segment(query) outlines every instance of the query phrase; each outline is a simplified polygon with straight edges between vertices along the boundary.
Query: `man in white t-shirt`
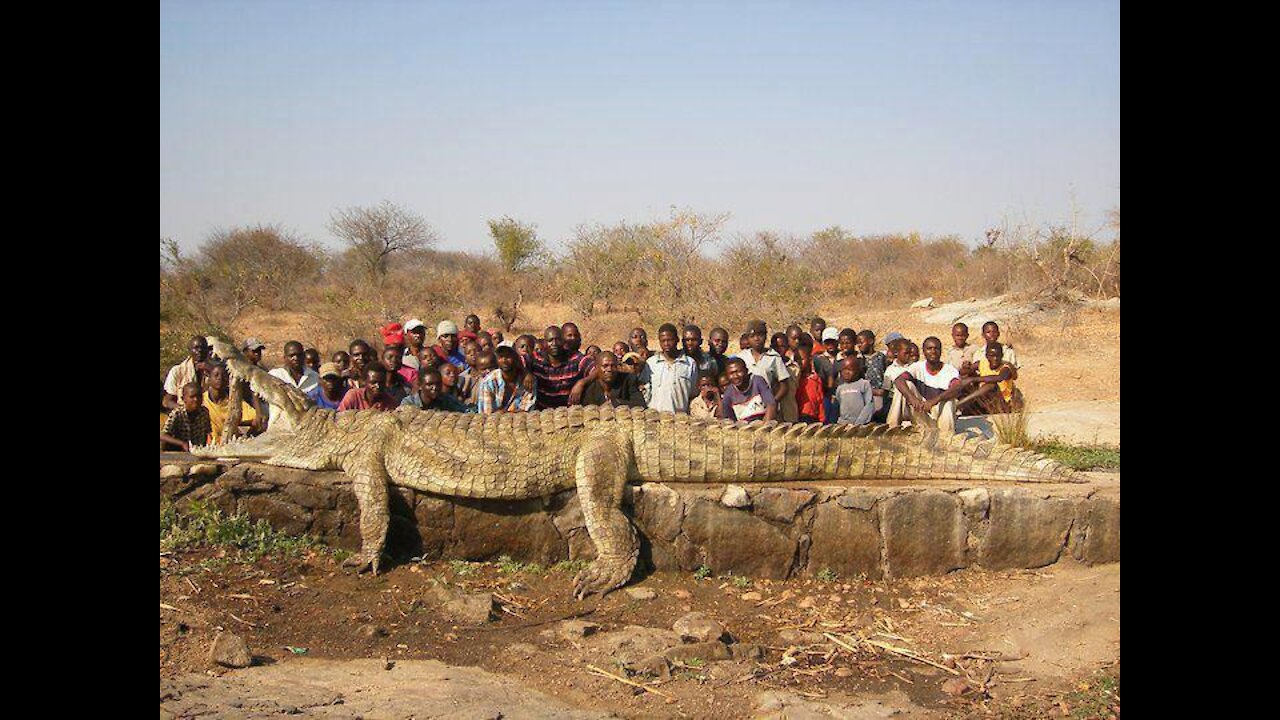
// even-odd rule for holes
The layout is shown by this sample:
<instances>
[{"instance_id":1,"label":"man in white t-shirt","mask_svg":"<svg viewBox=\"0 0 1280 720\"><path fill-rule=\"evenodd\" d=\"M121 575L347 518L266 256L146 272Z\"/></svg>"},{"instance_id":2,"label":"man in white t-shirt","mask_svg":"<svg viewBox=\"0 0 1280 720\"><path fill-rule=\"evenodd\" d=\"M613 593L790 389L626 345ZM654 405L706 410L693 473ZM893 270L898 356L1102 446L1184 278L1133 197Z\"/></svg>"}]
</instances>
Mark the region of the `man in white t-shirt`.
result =
<instances>
[{"instance_id":1,"label":"man in white t-shirt","mask_svg":"<svg viewBox=\"0 0 1280 720\"><path fill-rule=\"evenodd\" d=\"M297 341L289 341L283 347L285 366L271 370L269 374L295 387L305 395L320 385L320 377L318 373L305 365L304 349L301 343ZM269 405L269 425L278 425L285 428L291 427L291 421L288 415L282 413L273 405Z\"/></svg>"},{"instance_id":2,"label":"man in white t-shirt","mask_svg":"<svg viewBox=\"0 0 1280 720\"><path fill-rule=\"evenodd\" d=\"M914 413L926 413L936 420L940 431L947 434L954 434L956 413L955 400L965 387L956 368L942 361L942 342L936 337L929 337L921 344L923 359L912 364L894 380L895 390L893 401L888 417L888 424L892 427L910 419Z\"/></svg>"}]
</instances>

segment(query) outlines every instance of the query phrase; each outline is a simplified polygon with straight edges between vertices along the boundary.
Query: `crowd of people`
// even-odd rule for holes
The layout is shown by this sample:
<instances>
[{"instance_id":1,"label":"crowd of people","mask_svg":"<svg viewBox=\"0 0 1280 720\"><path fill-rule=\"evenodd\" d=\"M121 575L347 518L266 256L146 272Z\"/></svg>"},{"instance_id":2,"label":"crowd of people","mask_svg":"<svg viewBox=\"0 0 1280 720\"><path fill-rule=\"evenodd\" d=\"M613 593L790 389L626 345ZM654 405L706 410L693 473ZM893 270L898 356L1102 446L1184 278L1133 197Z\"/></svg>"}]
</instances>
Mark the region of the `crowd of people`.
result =
<instances>
[{"instance_id":1,"label":"crowd of people","mask_svg":"<svg viewBox=\"0 0 1280 720\"><path fill-rule=\"evenodd\" d=\"M478 315L467 315L461 329L451 320L439 321L429 342L429 328L418 318L380 328L381 350L358 338L324 362L321 352L292 339L282 346L281 365L268 372L307 395L319 407L338 411L371 409L390 411L405 405L422 409L483 414L532 411L575 405L633 406L727 420L900 425L925 412L944 430L954 430L957 415L1008 412L1022 408L1014 349L999 342L1000 328L994 321L981 326L982 344L969 343L969 328L962 322L952 326L950 347L932 335L918 344L896 332L888 332L881 347L873 330L833 329L821 318L812 318L807 332L797 323L771 336L764 320L749 320L732 355L728 330L712 327L705 340L699 326L664 324L657 329L657 350L651 349L646 329L639 327L609 348L586 345L576 323L547 327L540 338L525 333L509 341L500 330L483 330ZM188 357L170 369L162 386L162 408L170 411L161 434L161 450L174 450L223 439L235 396L242 399L236 427L229 434L259 434L272 425L291 422L243 384L233 389L226 366L213 355L205 337L190 339ZM266 345L251 337L240 346L247 361L262 366Z\"/></svg>"}]
</instances>

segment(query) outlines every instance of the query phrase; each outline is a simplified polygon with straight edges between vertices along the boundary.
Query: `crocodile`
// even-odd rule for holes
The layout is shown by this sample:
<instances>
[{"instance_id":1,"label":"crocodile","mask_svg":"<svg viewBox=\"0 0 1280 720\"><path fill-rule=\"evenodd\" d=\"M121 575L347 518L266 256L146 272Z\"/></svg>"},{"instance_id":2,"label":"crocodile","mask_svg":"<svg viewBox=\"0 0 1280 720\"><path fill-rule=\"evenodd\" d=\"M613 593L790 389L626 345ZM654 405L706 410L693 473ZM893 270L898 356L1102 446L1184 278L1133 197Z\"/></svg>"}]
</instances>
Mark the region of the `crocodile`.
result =
<instances>
[{"instance_id":1,"label":"crocodile","mask_svg":"<svg viewBox=\"0 0 1280 720\"><path fill-rule=\"evenodd\" d=\"M627 482L706 483L854 479L1079 482L1072 470L1035 452L967 435L943 435L933 423L907 428L693 419L686 415L640 408L579 406L526 413L475 415L402 407L393 412L370 410L340 412L316 408L304 394L244 359L236 347L225 340L209 338L216 353L226 362L232 379L244 381L292 422L272 424L266 433L247 439L224 438L190 450L197 457L242 459L307 470L340 470L349 475L358 504L361 551L346 561L361 571L379 572L389 521L389 484L446 496L510 500L537 498L570 489L577 490L587 530L598 557L573 579L574 598L606 593L626 584L634 571L639 549L637 531L620 507Z\"/></svg>"}]
</instances>

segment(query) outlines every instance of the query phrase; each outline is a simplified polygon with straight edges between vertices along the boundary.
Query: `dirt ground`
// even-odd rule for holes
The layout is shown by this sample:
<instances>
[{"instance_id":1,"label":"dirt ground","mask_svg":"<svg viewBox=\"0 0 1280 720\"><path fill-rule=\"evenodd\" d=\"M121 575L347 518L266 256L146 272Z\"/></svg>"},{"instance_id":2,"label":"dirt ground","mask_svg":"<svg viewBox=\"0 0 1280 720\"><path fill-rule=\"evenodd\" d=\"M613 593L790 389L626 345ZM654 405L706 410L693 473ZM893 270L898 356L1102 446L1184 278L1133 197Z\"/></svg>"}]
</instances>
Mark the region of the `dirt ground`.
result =
<instances>
[{"instance_id":1,"label":"dirt ground","mask_svg":"<svg viewBox=\"0 0 1280 720\"><path fill-rule=\"evenodd\" d=\"M402 564L377 577L350 575L325 553L298 560L264 559L250 565L220 562L217 549L162 555L160 573L160 670L162 714L252 717L285 712L334 717L738 717L1119 717L1120 565L1088 567L1067 561L1035 571L961 571L942 577L880 581L853 579L772 581L658 573L636 580L629 588L652 590L652 599L636 599L627 590L577 603L570 598L571 573L476 564ZM731 637L734 660L673 664L670 679L629 676L653 693L594 673L592 667L627 678L627 665L681 643L671 630L674 620L695 609L720 622ZM432 589L437 584L495 595L495 620L479 626L460 626L443 619ZM217 631L224 628L243 637L256 658L255 667L230 671L209 665L208 650ZM582 637L581 622L596 625L595 633Z\"/></svg>"}]
</instances>

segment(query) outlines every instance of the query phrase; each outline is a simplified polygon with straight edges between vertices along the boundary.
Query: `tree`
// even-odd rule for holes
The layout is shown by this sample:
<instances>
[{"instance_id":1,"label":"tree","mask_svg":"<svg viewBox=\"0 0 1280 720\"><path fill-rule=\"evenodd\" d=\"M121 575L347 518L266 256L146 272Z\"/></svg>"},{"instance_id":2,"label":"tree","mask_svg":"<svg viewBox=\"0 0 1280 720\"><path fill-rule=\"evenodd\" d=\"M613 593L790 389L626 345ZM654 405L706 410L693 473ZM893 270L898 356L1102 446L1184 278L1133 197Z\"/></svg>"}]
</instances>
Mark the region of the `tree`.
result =
<instances>
[{"instance_id":1,"label":"tree","mask_svg":"<svg viewBox=\"0 0 1280 720\"><path fill-rule=\"evenodd\" d=\"M489 230L502 265L507 272L514 273L536 266L546 256L543 242L538 238L535 225L518 221L505 215L501 220L488 220Z\"/></svg>"},{"instance_id":2,"label":"tree","mask_svg":"<svg viewBox=\"0 0 1280 720\"><path fill-rule=\"evenodd\" d=\"M379 285L385 280L388 270L388 259L394 254L410 250L423 249L435 244L438 238L433 228L418 214L387 201L373 207L353 207L337 211L330 217L329 230L349 247L362 263L371 281Z\"/></svg>"}]
</instances>

